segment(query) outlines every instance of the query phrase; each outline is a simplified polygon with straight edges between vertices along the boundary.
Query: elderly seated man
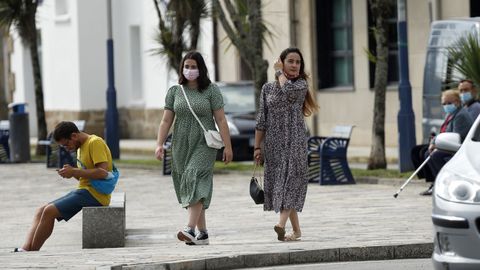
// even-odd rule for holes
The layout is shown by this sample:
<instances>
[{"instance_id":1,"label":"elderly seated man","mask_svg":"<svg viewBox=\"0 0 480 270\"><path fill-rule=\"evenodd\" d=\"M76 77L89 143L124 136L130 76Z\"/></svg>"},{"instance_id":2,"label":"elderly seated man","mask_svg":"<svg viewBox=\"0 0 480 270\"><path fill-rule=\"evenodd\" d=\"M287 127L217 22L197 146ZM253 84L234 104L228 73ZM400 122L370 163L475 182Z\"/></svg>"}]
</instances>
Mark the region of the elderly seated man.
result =
<instances>
[{"instance_id":1,"label":"elderly seated man","mask_svg":"<svg viewBox=\"0 0 480 270\"><path fill-rule=\"evenodd\" d=\"M447 132L454 132L459 134L462 142L465 138L469 130L473 123L471 116L466 109L462 105L459 92L455 90L447 90L442 93L441 102L445 115L445 119L440 129L440 133ZM411 151L412 161L416 169L429 156L431 157L430 161L423 168L418 174L419 178L426 178L426 182L433 182L428 189L420 194L423 195L431 195L433 191L434 183L436 177L443 166L445 164L450 160L453 155L453 153L435 150L435 137L432 137L429 144L416 146Z\"/></svg>"}]
</instances>

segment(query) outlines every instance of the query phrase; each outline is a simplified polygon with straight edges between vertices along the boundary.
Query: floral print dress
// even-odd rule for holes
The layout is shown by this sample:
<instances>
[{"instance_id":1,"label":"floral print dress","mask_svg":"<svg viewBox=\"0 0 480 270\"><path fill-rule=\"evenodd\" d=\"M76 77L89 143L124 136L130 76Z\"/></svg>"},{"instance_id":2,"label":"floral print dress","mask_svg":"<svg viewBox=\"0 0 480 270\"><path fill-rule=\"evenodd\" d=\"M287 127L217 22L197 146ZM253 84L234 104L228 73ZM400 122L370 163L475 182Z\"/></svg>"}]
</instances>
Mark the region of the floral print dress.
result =
<instances>
[{"instance_id":1,"label":"floral print dress","mask_svg":"<svg viewBox=\"0 0 480 270\"><path fill-rule=\"evenodd\" d=\"M281 87L278 82L268 82L262 88L257 118L256 129L264 131L264 148L263 152L265 164L264 187L265 197L264 210L269 211L273 210L278 213L284 209L294 209L298 212L302 211L306 195L308 180L306 176L307 168L307 141L306 128L302 108L308 89L307 81L303 79L289 80Z\"/></svg>"}]
</instances>

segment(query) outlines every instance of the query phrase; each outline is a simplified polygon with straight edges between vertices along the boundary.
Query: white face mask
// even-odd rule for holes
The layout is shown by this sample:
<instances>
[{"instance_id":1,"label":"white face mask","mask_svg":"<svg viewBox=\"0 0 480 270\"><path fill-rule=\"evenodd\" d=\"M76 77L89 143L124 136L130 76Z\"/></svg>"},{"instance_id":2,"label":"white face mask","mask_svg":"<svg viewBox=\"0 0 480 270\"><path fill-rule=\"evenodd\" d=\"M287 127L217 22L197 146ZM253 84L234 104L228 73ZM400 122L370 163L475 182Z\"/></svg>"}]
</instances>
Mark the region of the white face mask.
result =
<instances>
[{"instance_id":1,"label":"white face mask","mask_svg":"<svg viewBox=\"0 0 480 270\"><path fill-rule=\"evenodd\" d=\"M185 69L184 67L183 72L183 74L187 80L191 81L196 80L199 76L199 70L197 69Z\"/></svg>"}]
</instances>

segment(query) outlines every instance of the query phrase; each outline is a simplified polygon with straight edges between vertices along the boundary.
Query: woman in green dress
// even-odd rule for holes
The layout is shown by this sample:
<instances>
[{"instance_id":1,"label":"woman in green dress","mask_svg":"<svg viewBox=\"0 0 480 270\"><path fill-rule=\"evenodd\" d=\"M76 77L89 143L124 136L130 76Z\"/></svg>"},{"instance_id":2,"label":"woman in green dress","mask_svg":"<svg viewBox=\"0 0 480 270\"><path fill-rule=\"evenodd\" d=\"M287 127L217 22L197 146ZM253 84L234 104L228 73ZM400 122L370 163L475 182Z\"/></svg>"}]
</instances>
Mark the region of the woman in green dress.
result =
<instances>
[{"instance_id":1,"label":"woman in green dress","mask_svg":"<svg viewBox=\"0 0 480 270\"><path fill-rule=\"evenodd\" d=\"M163 146L171 126L175 119L172 140L172 176L177 198L182 207L187 208L189 216L187 226L176 234L178 239L189 245L202 245L209 244L208 234L206 226L205 210L209 207L212 195L213 168L218 150L207 146L202 128L190 110L182 90L184 90L192 109L207 130L215 130L215 122L219 128L222 139L225 145L223 152L223 160L227 165L233 157L229 131L223 108L224 104L223 99L218 87L210 81L204 60L199 52L190 52L185 55L180 66L179 85L172 86L168 91L166 97L163 117L158 131L157 146L155 153L157 159L162 160L164 151ZM196 235L195 228L199 231Z\"/></svg>"}]
</instances>

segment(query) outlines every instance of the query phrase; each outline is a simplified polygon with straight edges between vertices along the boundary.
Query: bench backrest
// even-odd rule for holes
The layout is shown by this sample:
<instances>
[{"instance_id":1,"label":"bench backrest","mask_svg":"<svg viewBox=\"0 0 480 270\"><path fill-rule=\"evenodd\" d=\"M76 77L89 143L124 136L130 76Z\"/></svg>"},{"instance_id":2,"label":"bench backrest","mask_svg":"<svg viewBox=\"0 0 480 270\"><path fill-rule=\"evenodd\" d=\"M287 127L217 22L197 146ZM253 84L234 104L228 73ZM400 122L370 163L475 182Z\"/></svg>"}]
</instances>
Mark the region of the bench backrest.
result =
<instances>
[{"instance_id":1,"label":"bench backrest","mask_svg":"<svg viewBox=\"0 0 480 270\"><path fill-rule=\"evenodd\" d=\"M354 127L353 125L338 125L333 128L333 132L332 137L349 138L350 138L352 131Z\"/></svg>"}]
</instances>

